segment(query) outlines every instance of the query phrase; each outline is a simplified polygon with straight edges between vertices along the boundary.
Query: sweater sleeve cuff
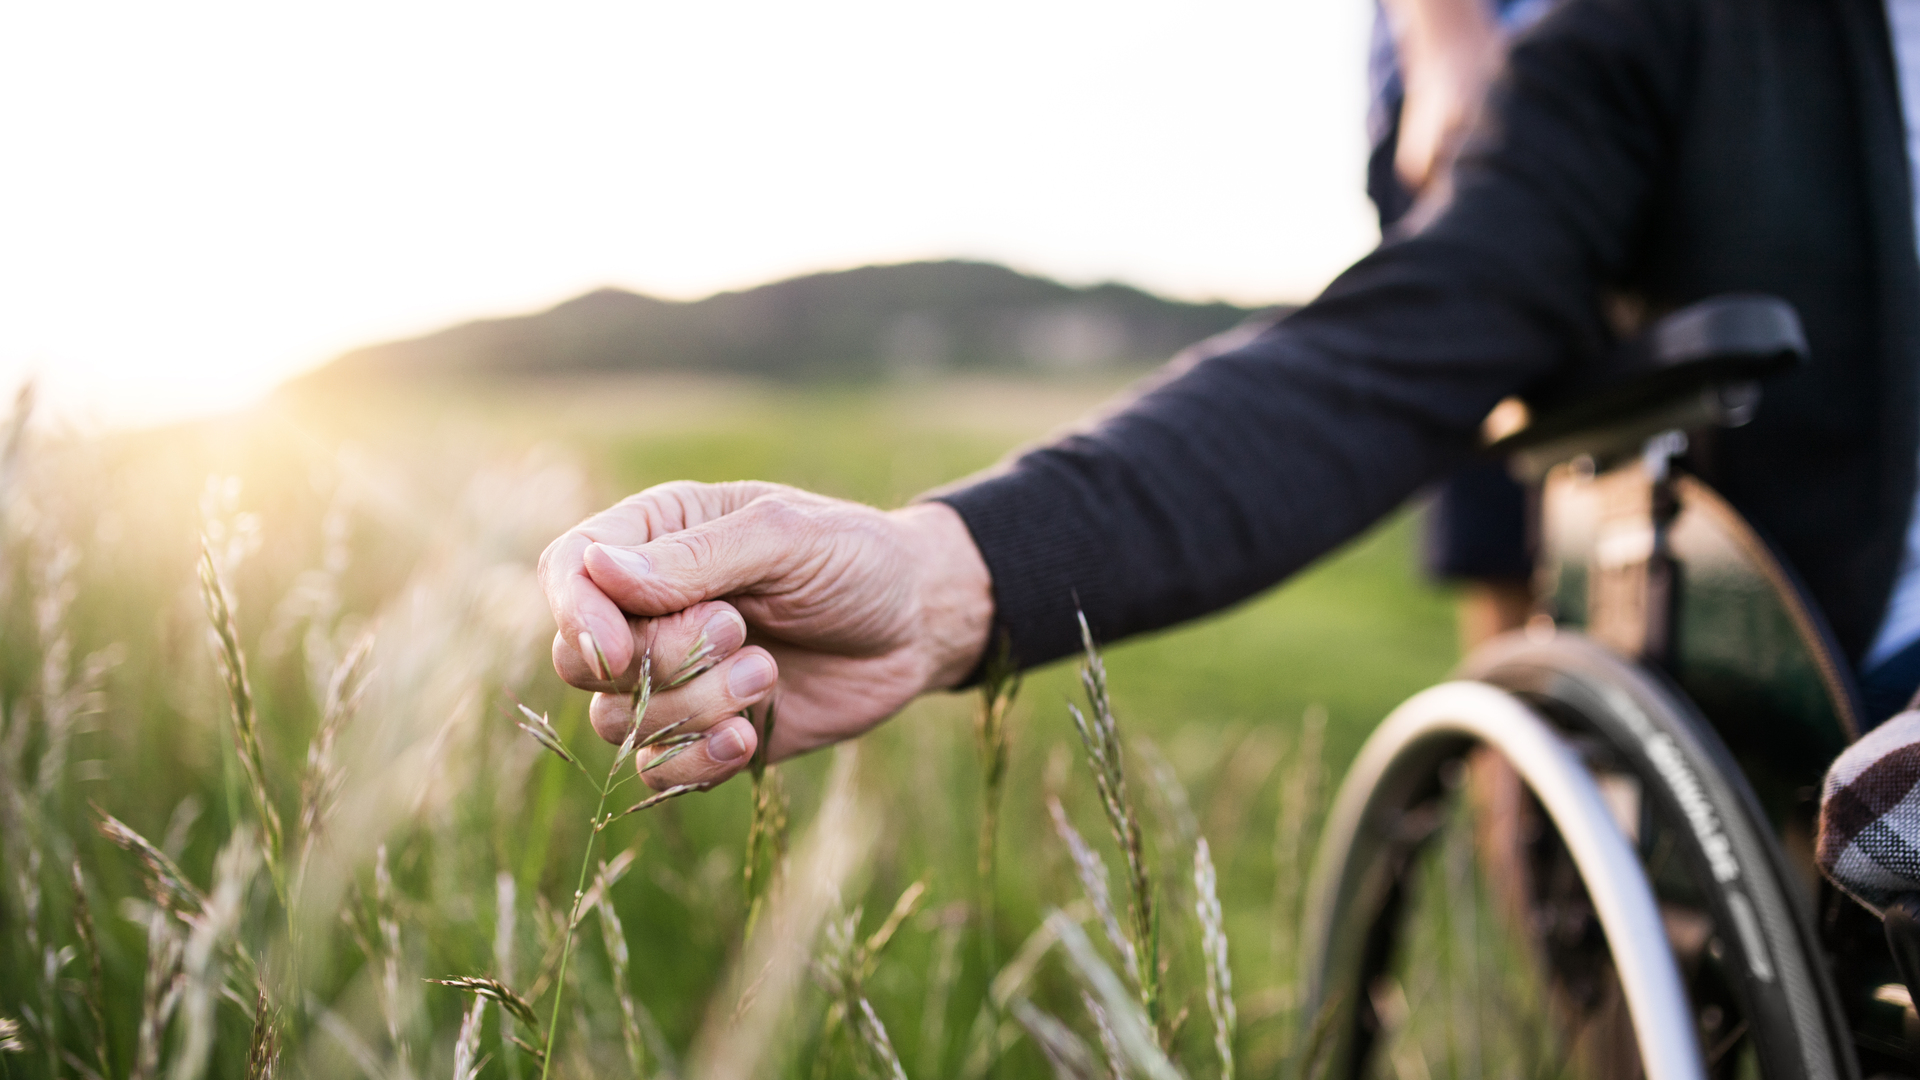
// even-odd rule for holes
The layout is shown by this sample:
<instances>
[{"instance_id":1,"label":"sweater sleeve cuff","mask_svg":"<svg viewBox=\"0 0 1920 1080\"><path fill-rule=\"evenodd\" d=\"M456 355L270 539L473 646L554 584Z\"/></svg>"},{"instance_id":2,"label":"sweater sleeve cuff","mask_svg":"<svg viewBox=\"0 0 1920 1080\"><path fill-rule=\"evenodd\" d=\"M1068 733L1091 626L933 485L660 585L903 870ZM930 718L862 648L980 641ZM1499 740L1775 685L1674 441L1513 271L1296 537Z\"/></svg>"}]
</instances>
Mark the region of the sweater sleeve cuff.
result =
<instances>
[{"instance_id":1,"label":"sweater sleeve cuff","mask_svg":"<svg viewBox=\"0 0 1920 1080\"><path fill-rule=\"evenodd\" d=\"M1005 640L1014 666L1022 670L1079 651L1081 646L1075 610L1085 610L1096 638L1104 638L1102 616L1110 610L1109 587L1100 571L1106 562L1077 493L1068 485L1056 483L1030 457L1008 472L931 496L953 508L962 517L991 575L995 610L993 640ZM984 670L984 661L962 685L976 685Z\"/></svg>"}]
</instances>

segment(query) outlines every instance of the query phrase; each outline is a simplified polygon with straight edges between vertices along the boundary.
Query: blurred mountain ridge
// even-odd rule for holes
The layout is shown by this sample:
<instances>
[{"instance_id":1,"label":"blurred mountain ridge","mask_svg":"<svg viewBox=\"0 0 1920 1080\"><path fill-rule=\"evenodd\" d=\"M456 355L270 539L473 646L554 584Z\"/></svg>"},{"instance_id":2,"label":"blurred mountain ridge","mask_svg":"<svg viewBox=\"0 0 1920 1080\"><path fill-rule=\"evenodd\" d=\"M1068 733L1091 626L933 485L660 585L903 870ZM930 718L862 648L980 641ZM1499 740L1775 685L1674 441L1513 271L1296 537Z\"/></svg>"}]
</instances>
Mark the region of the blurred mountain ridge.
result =
<instances>
[{"instance_id":1,"label":"blurred mountain ridge","mask_svg":"<svg viewBox=\"0 0 1920 1080\"><path fill-rule=\"evenodd\" d=\"M315 388L381 378L432 379L635 372L707 373L807 380L925 376L953 372L1089 373L1159 362L1198 340L1232 327L1260 310L1221 303L1187 303L1112 282L1079 288L986 262L953 260L908 263L815 273L693 301L667 301L615 288L597 289L535 314L475 320L419 337L356 348L295 382Z\"/></svg>"}]
</instances>

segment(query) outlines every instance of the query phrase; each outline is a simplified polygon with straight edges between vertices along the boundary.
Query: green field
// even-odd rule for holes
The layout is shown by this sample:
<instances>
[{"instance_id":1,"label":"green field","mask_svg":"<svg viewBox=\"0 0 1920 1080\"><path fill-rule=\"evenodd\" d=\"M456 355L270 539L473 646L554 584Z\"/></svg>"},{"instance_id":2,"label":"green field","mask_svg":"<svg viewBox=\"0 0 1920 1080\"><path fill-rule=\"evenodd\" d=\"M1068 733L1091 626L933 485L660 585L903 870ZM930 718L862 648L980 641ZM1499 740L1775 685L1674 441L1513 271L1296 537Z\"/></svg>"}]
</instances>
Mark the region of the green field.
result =
<instances>
[{"instance_id":1,"label":"green field","mask_svg":"<svg viewBox=\"0 0 1920 1080\"><path fill-rule=\"evenodd\" d=\"M351 395L327 402L274 402L244 416L106 438L30 435L1 486L0 817L0 1017L22 1021L23 1052L0 1053L0 1076L247 1076L250 1037L274 1032L281 1075L397 1077L451 1075L467 997L426 978L495 975L532 997L543 1028L594 798L588 782L512 725L514 699L545 713L592 769L613 757L584 724L586 697L559 684L545 659L552 628L532 579L532 561L552 536L618 496L667 479L765 478L887 506L977 469L1078 416L1115 386L981 382L817 391L691 381L605 382ZM1276 590L1202 623L1113 646L1106 657L1160 903L1167 1028L1186 1076L1217 1076L1194 905L1192 840L1206 836L1219 869L1244 1075L1272 1075L1297 1051L1290 949L1312 813L1373 722L1454 661L1449 600L1417 580L1404 516ZM830 874L816 898L829 925L863 906L858 935L870 934L909 884L925 881L925 900L875 959L861 989L910 1076L1050 1076L1031 1038L987 1002L988 960L1006 965L1055 907L1088 915L1072 864L1044 806L1055 793L1122 886L1123 879L1065 703L1079 692L1070 664L1032 674L1014 707L991 945L977 940L975 837L981 801L971 695L925 699L847 752L820 754L778 767L790 804L791 856L774 892L801 912L804 874ZM753 795L743 780L614 822L595 858L632 850L631 869L607 891L627 945L626 1018L605 919L590 910L578 924L556 1036L555 1076L631 1076L630 1036L647 1075L723 1074L746 1053L760 1075L851 1076L879 1067L866 1042L829 1030L831 947L811 931L789 945L830 963L810 965L771 946L780 926L813 924L772 911L749 948L741 867ZM261 820L196 582L197 534L211 520L255 699L264 794L284 826L279 879L255 857ZM100 836L97 813L109 813L174 856L195 897L158 909L140 859ZM364 697L313 766L328 676L362 633L374 635ZM1043 957L1017 992L1099 1045L1058 951ZM504 1012L488 1009L478 1036L483 1077L536 1077L532 1057L500 1040ZM836 812L840 835L820 838L813 828L837 768ZM1302 755L1307 716L1325 716L1322 752ZM75 910L75 864L93 933Z\"/></svg>"}]
</instances>

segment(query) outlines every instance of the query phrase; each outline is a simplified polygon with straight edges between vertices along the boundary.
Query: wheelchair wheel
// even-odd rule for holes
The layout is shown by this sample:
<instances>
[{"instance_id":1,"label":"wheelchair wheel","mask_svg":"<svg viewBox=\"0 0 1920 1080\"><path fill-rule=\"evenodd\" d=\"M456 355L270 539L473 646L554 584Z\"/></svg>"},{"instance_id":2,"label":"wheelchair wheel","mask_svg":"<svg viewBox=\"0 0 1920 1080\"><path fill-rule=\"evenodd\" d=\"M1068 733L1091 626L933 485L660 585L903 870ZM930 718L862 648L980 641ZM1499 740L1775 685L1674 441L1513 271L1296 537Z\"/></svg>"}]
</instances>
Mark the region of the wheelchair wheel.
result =
<instances>
[{"instance_id":1,"label":"wheelchair wheel","mask_svg":"<svg viewBox=\"0 0 1920 1080\"><path fill-rule=\"evenodd\" d=\"M1475 655L1466 672L1480 680L1439 686L1408 701L1370 739L1343 785L1329 820L1310 897L1305 998L1310 1076L1854 1077L1858 1074L1835 1000L1763 819L1719 742L1678 695L1646 673L1574 634L1543 641L1509 639Z\"/></svg>"}]
</instances>

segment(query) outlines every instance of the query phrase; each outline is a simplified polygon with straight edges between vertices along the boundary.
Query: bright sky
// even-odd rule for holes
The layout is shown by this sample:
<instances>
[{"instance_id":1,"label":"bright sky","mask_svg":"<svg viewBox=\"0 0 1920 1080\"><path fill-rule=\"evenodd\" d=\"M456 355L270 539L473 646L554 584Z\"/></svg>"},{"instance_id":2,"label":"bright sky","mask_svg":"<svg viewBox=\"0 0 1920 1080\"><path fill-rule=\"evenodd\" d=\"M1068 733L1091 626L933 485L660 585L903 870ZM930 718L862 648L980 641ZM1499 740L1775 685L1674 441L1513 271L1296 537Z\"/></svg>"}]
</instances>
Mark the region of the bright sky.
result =
<instances>
[{"instance_id":1,"label":"bright sky","mask_svg":"<svg viewBox=\"0 0 1920 1080\"><path fill-rule=\"evenodd\" d=\"M555 2L110 3L85 1L0 5L0 390L32 371L62 411L109 423L146 422L233 407L348 348L483 315L535 310L601 284L687 299L814 269L933 257L977 256L1082 283L1114 278L1183 297L1264 301L1307 297L1376 238L1362 190L1366 0L1102 0L815 0L811 3Z\"/></svg>"}]
</instances>

